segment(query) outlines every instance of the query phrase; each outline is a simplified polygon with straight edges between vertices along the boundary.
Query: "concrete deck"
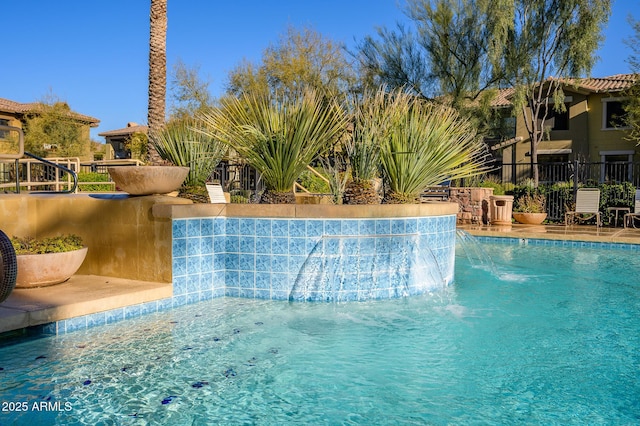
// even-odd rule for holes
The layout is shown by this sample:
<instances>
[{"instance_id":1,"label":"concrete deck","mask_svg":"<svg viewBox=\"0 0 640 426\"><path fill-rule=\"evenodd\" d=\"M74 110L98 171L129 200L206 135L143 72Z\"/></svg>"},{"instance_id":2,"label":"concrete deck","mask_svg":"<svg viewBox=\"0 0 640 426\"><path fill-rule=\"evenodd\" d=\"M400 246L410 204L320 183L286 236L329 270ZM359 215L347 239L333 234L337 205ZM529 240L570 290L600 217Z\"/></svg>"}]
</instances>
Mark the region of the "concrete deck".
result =
<instances>
[{"instance_id":1,"label":"concrete deck","mask_svg":"<svg viewBox=\"0 0 640 426\"><path fill-rule=\"evenodd\" d=\"M170 283L149 282L93 275L76 275L65 283L45 288L15 290L6 301L0 305L0 333L22 329L28 327L139 304L171 297L173 292ZM536 225L524 225L514 224L510 226L459 225L458 228L477 236L550 239L633 244L640 244L640 229L586 226Z\"/></svg>"},{"instance_id":2,"label":"concrete deck","mask_svg":"<svg viewBox=\"0 0 640 426\"><path fill-rule=\"evenodd\" d=\"M16 289L11 294L0 306L0 333L95 313L171 297L172 293L171 283L163 283L139 281L126 279L91 275L74 275L67 282L49 287L28 289Z\"/></svg>"}]
</instances>

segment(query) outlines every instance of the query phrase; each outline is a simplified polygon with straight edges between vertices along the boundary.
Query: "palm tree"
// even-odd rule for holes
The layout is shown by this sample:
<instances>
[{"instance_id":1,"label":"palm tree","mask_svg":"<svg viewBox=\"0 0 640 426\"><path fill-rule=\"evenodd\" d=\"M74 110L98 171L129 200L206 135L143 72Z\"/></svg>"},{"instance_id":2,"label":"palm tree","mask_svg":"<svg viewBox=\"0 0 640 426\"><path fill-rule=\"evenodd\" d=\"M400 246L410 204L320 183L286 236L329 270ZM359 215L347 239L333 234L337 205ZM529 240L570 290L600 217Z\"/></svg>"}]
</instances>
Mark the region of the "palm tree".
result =
<instances>
[{"instance_id":1,"label":"palm tree","mask_svg":"<svg viewBox=\"0 0 640 426\"><path fill-rule=\"evenodd\" d=\"M150 13L149 72L148 109L148 125L150 138L159 131L165 121L166 97L166 43L167 21L167 0L151 0ZM162 161L150 139L148 146L147 153L147 159L150 164L161 164Z\"/></svg>"}]
</instances>

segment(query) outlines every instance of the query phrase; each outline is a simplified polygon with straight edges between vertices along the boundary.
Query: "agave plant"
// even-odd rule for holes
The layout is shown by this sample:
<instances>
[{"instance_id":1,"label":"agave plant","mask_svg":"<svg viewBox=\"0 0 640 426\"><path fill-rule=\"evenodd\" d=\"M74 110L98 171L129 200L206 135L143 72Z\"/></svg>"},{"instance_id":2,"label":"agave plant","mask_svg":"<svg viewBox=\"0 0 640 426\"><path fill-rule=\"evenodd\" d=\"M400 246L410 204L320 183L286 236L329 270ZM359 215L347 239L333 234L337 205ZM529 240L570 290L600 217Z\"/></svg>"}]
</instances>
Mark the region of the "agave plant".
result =
<instances>
[{"instance_id":1,"label":"agave plant","mask_svg":"<svg viewBox=\"0 0 640 426\"><path fill-rule=\"evenodd\" d=\"M181 119L167 122L160 130L155 132L151 140L157 152L162 159L170 162L177 166L189 167L189 172L183 186L189 192L200 192L206 195L205 183L223 156L226 150L226 146L208 135L202 131L202 123L194 119Z\"/></svg>"},{"instance_id":2,"label":"agave plant","mask_svg":"<svg viewBox=\"0 0 640 426\"><path fill-rule=\"evenodd\" d=\"M201 118L206 125L206 133L230 146L253 167L260 173L266 189L261 201L265 203L295 203L293 185L300 175L313 160L333 145L344 131L347 119L343 110L336 103L326 99L311 89L307 89L292 97L277 97L268 94L246 93L237 98L232 97L221 100L221 106L201 114Z\"/></svg>"},{"instance_id":3,"label":"agave plant","mask_svg":"<svg viewBox=\"0 0 640 426\"><path fill-rule=\"evenodd\" d=\"M389 190L385 197L385 203L405 203L418 202L420 194L426 187L438 185L445 181L478 175L487 171L485 146L471 123L460 118L457 112L453 109L415 98L411 95L397 92L393 94L393 101L386 110L390 123L388 136L382 144L380 153L381 163Z\"/></svg>"}]
</instances>

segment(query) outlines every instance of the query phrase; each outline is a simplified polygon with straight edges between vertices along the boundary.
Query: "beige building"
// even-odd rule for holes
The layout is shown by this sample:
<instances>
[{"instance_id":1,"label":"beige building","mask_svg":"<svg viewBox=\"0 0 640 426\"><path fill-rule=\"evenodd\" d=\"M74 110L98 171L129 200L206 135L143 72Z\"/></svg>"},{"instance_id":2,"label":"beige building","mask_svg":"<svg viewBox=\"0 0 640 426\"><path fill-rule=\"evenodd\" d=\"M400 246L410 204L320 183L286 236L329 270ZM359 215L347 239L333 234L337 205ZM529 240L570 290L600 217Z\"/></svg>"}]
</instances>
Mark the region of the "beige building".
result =
<instances>
[{"instance_id":1,"label":"beige building","mask_svg":"<svg viewBox=\"0 0 640 426\"><path fill-rule=\"evenodd\" d=\"M127 143L135 133L140 133L146 135L148 131L148 126L138 124L130 121L125 128L108 131L99 133L99 136L105 137L106 143L112 147L114 154L114 158L119 159L125 159L132 158L131 150L127 148Z\"/></svg>"},{"instance_id":2,"label":"beige building","mask_svg":"<svg viewBox=\"0 0 640 426\"><path fill-rule=\"evenodd\" d=\"M634 84L636 78L635 74L620 74L602 78L591 78L568 81L563 87L566 112L558 112L553 109L547 112L547 117L543 125L546 130L544 139L538 146L538 164L567 162L573 160L592 163L601 163L603 170L607 164L628 162L630 175L633 162L640 162L640 149L634 141L625 140L628 129L624 127L620 118L624 114L622 93ZM519 114L516 118L511 117L511 105L510 99L513 94L513 89L503 89L494 103L495 108L505 108L505 118L512 129L506 141L490 141L491 147L504 164L529 164L531 146L523 115ZM520 169L519 175L527 175L525 168Z\"/></svg>"},{"instance_id":3,"label":"beige building","mask_svg":"<svg viewBox=\"0 0 640 426\"><path fill-rule=\"evenodd\" d=\"M23 128L26 117L37 112L41 103L19 103L8 99L0 98L0 125L10 126L14 127ZM90 144L90 128L97 127L100 121L96 118L74 112L69 113L73 119L81 125L82 138ZM92 152L89 145L82 152ZM4 137L1 133L0 137ZM92 158L81 159L84 160Z\"/></svg>"}]
</instances>

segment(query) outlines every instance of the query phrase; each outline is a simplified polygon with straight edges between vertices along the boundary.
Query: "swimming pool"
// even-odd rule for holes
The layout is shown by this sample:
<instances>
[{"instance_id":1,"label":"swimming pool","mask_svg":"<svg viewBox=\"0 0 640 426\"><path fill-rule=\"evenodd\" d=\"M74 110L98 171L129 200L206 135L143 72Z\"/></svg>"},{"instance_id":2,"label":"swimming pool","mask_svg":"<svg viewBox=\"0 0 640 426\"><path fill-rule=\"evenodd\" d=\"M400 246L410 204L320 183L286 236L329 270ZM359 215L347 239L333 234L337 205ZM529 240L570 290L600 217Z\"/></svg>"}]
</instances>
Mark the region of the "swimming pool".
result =
<instances>
[{"instance_id":1,"label":"swimming pool","mask_svg":"<svg viewBox=\"0 0 640 426\"><path fill-rule=\"evenodd\" d=\"M232 298L216 299L119 323L53 337L15 343L0 349L0 424L212 424L517 424L637 424L640 419L640 258L637 251L496 244L482 244L495 264L495 272L472 266L462 250L457 249L455 283L445 289L404 299L350 303L298 303Z\"/></svg>"}]
</instances>

